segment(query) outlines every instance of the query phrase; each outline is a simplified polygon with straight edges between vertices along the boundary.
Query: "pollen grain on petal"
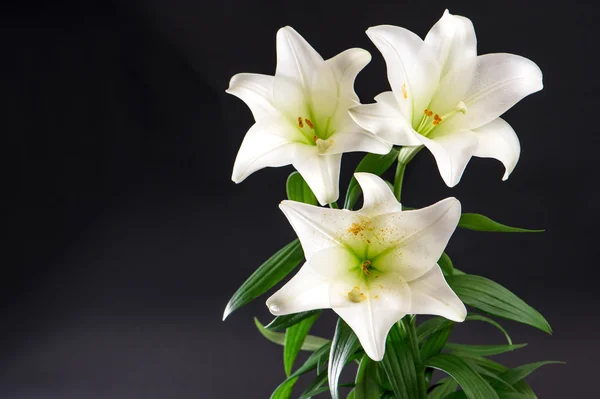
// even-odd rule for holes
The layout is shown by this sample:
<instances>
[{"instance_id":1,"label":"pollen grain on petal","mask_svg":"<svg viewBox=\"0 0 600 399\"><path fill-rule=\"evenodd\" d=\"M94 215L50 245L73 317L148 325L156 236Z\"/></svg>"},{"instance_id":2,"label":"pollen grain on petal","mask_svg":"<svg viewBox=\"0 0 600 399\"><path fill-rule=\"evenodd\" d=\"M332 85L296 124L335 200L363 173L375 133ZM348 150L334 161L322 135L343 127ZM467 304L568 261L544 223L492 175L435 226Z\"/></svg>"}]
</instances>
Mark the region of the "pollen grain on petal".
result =
<instances>
[{"instance_id":1,"label":"pollen grain on petal","mask_svg":"<svg viewBox=\"0 0 600 399\"><path fill-rule=\"evenodd\" d=\"M405 82L402 87L403 97L405 99L409 98L408 97L408 94Z\"/></svg>"}]
</instances>

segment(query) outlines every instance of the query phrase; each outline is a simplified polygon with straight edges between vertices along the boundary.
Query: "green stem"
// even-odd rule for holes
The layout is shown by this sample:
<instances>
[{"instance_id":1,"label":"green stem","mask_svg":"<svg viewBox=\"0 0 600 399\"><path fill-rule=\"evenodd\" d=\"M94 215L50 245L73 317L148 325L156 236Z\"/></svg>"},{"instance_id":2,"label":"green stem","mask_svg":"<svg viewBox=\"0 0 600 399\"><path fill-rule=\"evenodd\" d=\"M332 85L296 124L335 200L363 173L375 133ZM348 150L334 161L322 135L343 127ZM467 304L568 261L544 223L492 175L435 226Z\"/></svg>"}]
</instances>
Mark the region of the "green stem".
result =
<instances>
[{"instance_id":1,"label":"green stem","mask_svg":"<svg viewBox=\"0 0 600 399\"><path fill-rule=\"evenodd\" d=\"M417 375L417 380L419 388L420 399L427 399L427 388L424 373L424 369L421 365L421 360L416 331L416 316L411 317L405 316L401 321L404 325L404 327L407 332L407 337L413 353L413 358L415 363Z\"/></svg>"},{"instance_id":2,"label":"green stem","mask_svg":"<svg viewBox=\"0 0 600 399\"><path fill-rule=\"evenodd\" d=\"M339 209L339 207L337 203L337 201L333 201L335 202L329 203L329 207L332 209Z\"/></svg>"},{"instance_id":3,"label":"green stem","mask_svg":"<svg viewBox=\"0 0 600 399\"><path fill-rule=\"evenodd\" d=\"M401 200L401 194L404 175L406 164L400 161L398 161L396 171L394 182L394 194L396 198L400 203Z\"/></svg>"}]
</instances>

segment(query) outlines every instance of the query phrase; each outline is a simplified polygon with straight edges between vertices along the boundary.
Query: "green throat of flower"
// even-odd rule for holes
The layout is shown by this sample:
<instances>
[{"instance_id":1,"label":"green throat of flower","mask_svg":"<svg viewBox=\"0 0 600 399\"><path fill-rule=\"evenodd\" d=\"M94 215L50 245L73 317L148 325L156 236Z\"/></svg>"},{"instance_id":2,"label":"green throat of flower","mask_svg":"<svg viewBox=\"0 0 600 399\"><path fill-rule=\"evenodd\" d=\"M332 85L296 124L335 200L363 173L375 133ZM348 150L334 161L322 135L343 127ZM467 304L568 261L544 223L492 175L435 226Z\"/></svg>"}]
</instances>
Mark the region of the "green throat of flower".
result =
<instances>
[{"instance_id":1,"label":"green throat of flower","mask_svg":"<svg viewBox=\"0 0 600 399\"><path fill-rule=\"evenodd\" d=\"M321 128L315 124L312 117L306 117L298 116L296 122L297 129L302 133L303 141L306 144L316 146L320 153L324 153L332 146L333 140L329 137L333 135L334 131L330 131L330 124L331 118L327 118L325 124L324 128Z\"/></svg>"},{"instance_id":2,"label":"green throat of flower","mask_svg":"<svg viewBox=\"0 0 600 399\"><path fill-rule=\"evenodd\" d=\"M466 104L462 101L460 101L453 110L441 116L438 114L427 108L425 109L422 117L419 123L415 129L418 133L426 137L428 136L440 125L458 113L466 114L467 110Z\"/></svg>"}]
</instances>

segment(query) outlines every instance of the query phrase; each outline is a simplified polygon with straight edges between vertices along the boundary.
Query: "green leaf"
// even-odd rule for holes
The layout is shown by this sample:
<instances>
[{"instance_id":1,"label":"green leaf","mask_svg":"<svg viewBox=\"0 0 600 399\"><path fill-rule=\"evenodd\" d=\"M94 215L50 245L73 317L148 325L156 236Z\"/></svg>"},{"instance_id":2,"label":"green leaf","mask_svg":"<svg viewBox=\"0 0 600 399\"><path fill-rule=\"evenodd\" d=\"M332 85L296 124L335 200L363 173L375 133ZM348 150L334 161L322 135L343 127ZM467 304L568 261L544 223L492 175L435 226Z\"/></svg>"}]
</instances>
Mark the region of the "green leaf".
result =
<instances>
[{"instance_id":1,"label":"green leaf","mask_svg":"<svg viewBox=\"0 0 600 399\"><path fill-rule=\"evenodd\" d=\"M419 384L413 352L407 331L400 326L397 322L391 329L387 338L385 355L381 363L391 385L393 391L397 399L416 399L421 397L419 390Z\"/></svg>"},{"instance_id":2,"label":"green leaf","mask_svg":"<svg viewBox=\"0 0 600 399\"><path fill-rule=\"evenodd\" d=\"M332 343L329 359L328 375L330 392L333 399L338 399L339 397L338 390L339 378L344 367L347 361L360 346L358 339L350 327L340 318L338 318L337 324Z\"/></svg>"},{"instance_id":3,"label":"green leaf","mask_svg":"<svg viewBox=\"0 0 600 399\"><path fill-rule=\"evenodd\" d=\"M512 340L508 333L499 323L492 319L488 317L482 315L476 314L470 314L466 317L466 321L480 321L488 323L494 326L502 332L505 336L509 345L512 345Z\"/></svg>"},{"instance_id":4,"label":"green leaf","mask_svg":"<svg viewBox=\"0 0 600 399\"><path fill-rule=\"evenodd\" d=\"M445 344L445 348L455 352L466 352L474 354L480 356L490 356L504 353L516 350L527 346L526 342L525 344L502 345L473 345L450 343Z\"/></svg>"},{"instance_id":5,"label":"green leaf","mask_svg":"<svg viewBox=\"0 0 600 399\"><path fill-rule=\"evenodd\" d=\"M302 375L316 368L320 362L324 360L327 361L330 351L331 346L331 342L327 343L312 353L302 366L297 369L290 377L291 378ZM317 374L321 374L318 371Z\"/></svg>"},{"instance_id":6,"label":"green leaf","mask_svg":"<svg viewBox=\"0 0 600 399\"><path fill-rule=\"evenodd\" d=\"M447 281L450 286L463 302L486 313L512 320L532 326L550 334L552 331L550 326L544 317L538 312L523 301L510 291L497 283L480 276L470 275L454 275L447 277Z\"/></svg>"},{"instance_id":7,"label":"green leaf","mask_svg":"<svg viewBox=\"0 0 600 399\"><path fill-rule=\"evenodd\" d=\"M392 149L388 154L384 155L372 154L370 153L366 155L356 168L355 172L367 172L375 174L379 176L389 169L389 168L398 157L398 150ZM352 209L359 197L362 191L356 179L353 176L348 187L344 207L346 209Z\"/></svg>"},{"instance_id":8,"label":"green leaf","mask_svg":"<svg viewBox=\"0 0 600 399\"><path fill-rule=\"evenodd\" d=\"M420 351L421 359L425 360L438 354L439 354L444 347L453 328L454 323L450 321L446 321L446 323L438 330L429 337L422 346Z\"/></svg>"},{"instance_id":9,"label":"green leaf","mask_svg":"<svg viewBox=\"0 0 600 399\"><path fill-rule=\"evenodd\" d=\"M301 246L297 238L281 249L260 266L242 285L231 298L226 307L223 316L223 321L227 318L229 314L245 305L271 288L279 282L291 272L304 258L304 254Z\"/></svg>"},{"instance_id":10,"label":"green leaf","mask_svg":"<svg viewBox=\"0 0 600 399\"><path fill-rule=\"evenodd\" d=\"M505 232L516 233L539 232L543 232L546 230L533 230L508 226L497 222L483 215L474 213L463 213L458 223L458 227L476 231L491 232Z\"/></svg>"},{"instance_id":11,"label":"green leaf","mask_svg":"<svg viewBox=\"0 0 600 399\"><path fill-rule=\"evenodd\" d=\"M318 317L318 314L317 314L287 329L285 335L284 358L284 368L286 376L290 376L293 365L298 354L312 326Z\"/></svg>"},{"instance_id":12,"label":"green leaf","mask_svg":"<svg viewBox=\"0 0 600 399\"><path fill-rule=\"evenodd\" d=\"M288 379L281 383L273 393L269 399L290 399L295 385L299 377L293 377L295 378Z\"/></svg>"},{"instance_id":13,"label":"green leaf","mask_svg":"<svg viewBox=\"0 0 600 399\"><path fill-rule=\"evenodd\" d=\"M379 399L381 394L378 372L378 364L370 359L367 355L364 355L359 365L355 382L356 385L353 391L353 399Z\"/></svg>"},{"instance_id":14,"label":"green leaf","mask_svg":"<svg viewBox=\"0 0 600 399\"><path fill-rule=\"evenodd\" d=\"M437 369L445 372L455 379L457 383L461 386L468 399L498 399L498 395L486 380L481 376L464 360L457 356L450 354L440 354L424 361L425 366Z\"/></svg>"},{"instance_id":15,"label":"green leaf","mask_svg":"<svg viewBox=\"0 0 600 399\"><path fill-rule=\"evenodd\" d=\"M445 378L439 381L437 385L428 393L428 399L442 399L454 392L457 389L458 385L454 379L449 378Z\"/></svg>"},{"instance_id":16,"label":"green leaf","mask_svg":"<svg viewBox=\"0 0 600 399\"><path fill-rule=\"evenodd\" d=\"M327 372L322 372L317 376L309 386L301 395L298 399L309 399L321 393L329 391L327 386L323 387L323 386L327 380Z\"/></svg>"},{"instance_id":17,"label":"green leaf","mask_svg":"<svg viewBox=\"0 0 600 399\"><path fill-rule=\"evenodd\" d=\"M296 313L277 317L270 322L265 328L274 331L282 331L289 327L293 326L303 320L313 316L321 313L321 310L317 309L319 310L314 310Z\"/></svg>"},{"instance_id":18,"label":"green leaf","mask_svg":"<svg viewBox=\"0 0 600 399\"><path fill-rule=\"evenodd\" d=\"M289 175L287 180L286 187L287 196L289 200L301 202L313 205L318 205L318 202L314 194L299 172L295 171Z\"/></svg>"},{"instance_id":19,"label":"green leaf","mask_svg":"<svg viewBox=\"0 0 600 399\"><path fill-rule=\"evenodd\" d=\"M419 324L416 329L416 332L419 343L421 343L429 336L445 326L449 323L449 320L442 317L433 317Z\"/></svg>"},{"instance_id":20,"label":"green leaf","mask_svg":"<svg viewBox=\"0 0 600 399\"><path fill-rule=\"evenodd\" d=\"M442 270L445 276L449 276L454 274L454 267L452 262L449 256L444 252L443 252L440 258L437 263L439 263L438 264Z\"/></svg>"},{"instance_id":21,"label":"green leaf","mask_svg":"<svg viewBox=\"0 0 600 399\"><path fill-rule=\"evenodd\" d=\"M255 324L260 333L266 338L270 341L276 344L284 346L286 341L286 334L282 333L274 332L267 329L263 326L257 318L254 318ZM300 348L301 350L306 351L315 351L319 349L324 345L325 345L331 342L324 338L319 337L310 335L307 335L304 340Z\"/></svg>"},{"instance_id":22,"label":"green leaf","mask_svg":"<svg viewBox=\"0 0 600 399\"><path fill-rule=\"evenodd\" d=\"M539 368L545 365L552 364L564 364L563 362L555 361L542 361L533 363L520 366L513 369L510 369L500 375L500 378L509 384L513 385L517 383L525 378Z\"/></svg>"}]
</instances>

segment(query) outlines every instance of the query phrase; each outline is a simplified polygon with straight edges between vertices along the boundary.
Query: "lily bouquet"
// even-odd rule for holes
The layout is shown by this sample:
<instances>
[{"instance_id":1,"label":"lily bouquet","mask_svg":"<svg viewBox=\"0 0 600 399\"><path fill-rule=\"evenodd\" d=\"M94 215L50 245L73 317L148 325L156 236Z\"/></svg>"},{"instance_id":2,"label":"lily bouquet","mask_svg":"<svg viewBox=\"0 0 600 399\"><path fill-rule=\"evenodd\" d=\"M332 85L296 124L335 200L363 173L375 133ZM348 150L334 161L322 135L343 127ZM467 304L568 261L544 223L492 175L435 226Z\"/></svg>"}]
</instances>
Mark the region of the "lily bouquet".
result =
<instances>
[{"instance_id":1,"label":"lily bouquet","mask_svg":"<svg viewBox=\"0 0 600 399\"><path fill-rule=\"evenodd\" d=\"M533 231L503 225L477 213L462 213L459 199L449 197L423 209L410 209L400 204L404 171L415 155L425 147L433 154L443 181L450 187L457 185L471 157L495 158L504 164L506 180L519 160L520 143L512 127L499 116L526 96L542 89L542 73L535 63L518 55L500 53L477 55L475 34L471 20L446 12L423 39L404 28L386 25L369 28L366 33L384 57L391 90L377 95L374 104L361 105L353 87L356 76L372 59L366 50L353 48L325 61L292 27L283 27L277 34L277 65L275 76L245 73L234 75L227 91L245 101L257 122L247 132L235 161L232 178L237 184L259 169L292 164L296 170L287 179L287 198L279 205L298 237L261 265L235 293L225 308L224 318L275 286L304 261L293 277L265 301L275 319L265 327L256 320L257 327L266 338L283 346L286 378L270 397L290 398L298 378L309 373L313 379L300 398L309 398L328 390L333 398L339 398L339 385L352 387L348 398L390 398L407 399L436 398L507 399L536 398L524 378L546 362L537 362L510 369L486 357L520 348L493 316L524 323L550 333L551 328L543 316L508 290L485 277L463 273L454 267L445 249L456 227L480 231L509 232ZM452 329L464 321L487 322L505 333L506 345L467 345L447 342ZM340 164L343 152L367 152L349 184L342 210L338 204ZM339 316L332 340L308 334L323 309L331 309ZM350 384L340 384L341 371L352 362L359 363L355 380ZM313 352L303 364L293 368L300 349ZM394 182L384 181L380 176L396 163ZM449 376L433 381L434 368ZM362 193L362 208L353 210ZM416 315L434 315L421 321Z\"/></svg>"}]
</instances>

